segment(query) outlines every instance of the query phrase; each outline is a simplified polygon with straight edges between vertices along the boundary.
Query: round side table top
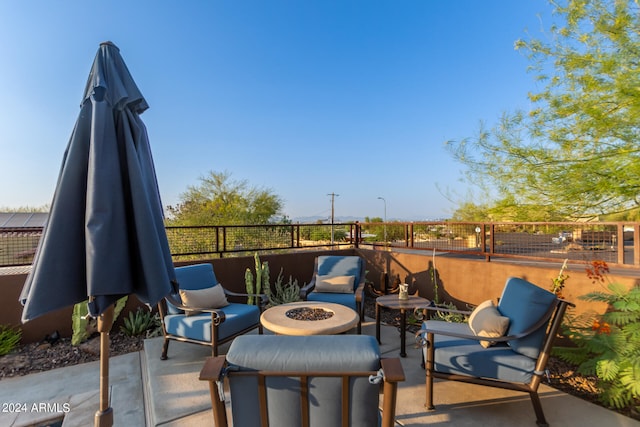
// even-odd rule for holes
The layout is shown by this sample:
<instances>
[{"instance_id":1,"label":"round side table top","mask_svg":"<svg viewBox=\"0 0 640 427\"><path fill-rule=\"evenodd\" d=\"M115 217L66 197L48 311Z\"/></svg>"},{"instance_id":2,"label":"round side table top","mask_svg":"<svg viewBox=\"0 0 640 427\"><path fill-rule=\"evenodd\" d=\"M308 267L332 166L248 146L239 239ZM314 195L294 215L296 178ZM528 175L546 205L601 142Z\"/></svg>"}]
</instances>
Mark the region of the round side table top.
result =
<instances>
[{"instance_id":1,"label":"round side table top","mask_svg":"<svg viewBox=\"0 0 640 427\"><path fill-rule=\"evenodd\" d=\"M408 299L404 300L399 299L397 294L393 294L391 295L387 295L376 298L376 304L382 307L393 309L414 309L420 307L427 306L430 302L428 299L417 296L409 296Z\"/></svg>"},{"instance_id":2,"label":"round side table top","mask_svg":"<svg viewBox=\"0 0 640 427\"><path fill-rule=\"evenodd\" d=\"M304 301L279 305L268 309L262 313L260 320L263 327L277 334L286 335L325 335L338 334L349 330L355 327L358 323L359 317L357 313L348 307L339 304L323 302ZM334 313L331 317L325 319L315 320L299 320L291 318L286 315L287 312L297 308L319 308Z\"/></svg>"}]
</instances>

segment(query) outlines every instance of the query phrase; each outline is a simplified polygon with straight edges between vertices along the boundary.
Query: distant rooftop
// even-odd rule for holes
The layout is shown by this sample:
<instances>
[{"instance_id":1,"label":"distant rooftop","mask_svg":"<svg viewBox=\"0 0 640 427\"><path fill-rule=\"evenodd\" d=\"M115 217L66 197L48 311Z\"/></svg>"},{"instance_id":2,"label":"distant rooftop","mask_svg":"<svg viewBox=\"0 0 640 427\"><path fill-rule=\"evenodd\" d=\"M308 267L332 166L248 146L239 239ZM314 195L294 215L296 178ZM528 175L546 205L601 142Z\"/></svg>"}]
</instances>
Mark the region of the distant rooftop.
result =
<instances>
[{"instance_id":1,"label":"distant rooftop","mask_svg":"<svg viewBox=\"0 0 640 427\"><path fill-rule=\"evenodd\" d=\"M0 212L0 229L5 228L30 227L44 227L48 217L48 212L34 212L30 213L22 212Z\"/></svg>"}]
</instances>

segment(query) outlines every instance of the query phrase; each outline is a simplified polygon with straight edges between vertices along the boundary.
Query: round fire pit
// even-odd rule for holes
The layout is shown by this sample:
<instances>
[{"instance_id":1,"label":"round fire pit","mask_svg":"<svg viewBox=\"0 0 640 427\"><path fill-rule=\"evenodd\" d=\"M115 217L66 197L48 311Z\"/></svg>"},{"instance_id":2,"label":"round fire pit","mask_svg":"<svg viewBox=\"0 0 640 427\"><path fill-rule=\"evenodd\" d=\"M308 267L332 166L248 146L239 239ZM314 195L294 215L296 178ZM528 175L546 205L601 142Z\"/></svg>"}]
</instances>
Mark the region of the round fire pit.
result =
<instances>
[{"instance_id":1,"label":"round fire pit","mask_svg":"<svg viewBox=\"0 0 640 427\"><path fill-rule=\"evenodd\" d=\"M359 316L355 311L348 307L338 304L325 302L305 301L278 305L265 310L261 316L261 323L264 328L276 334L289 335L324 335L344 333L354 328L358 324Z\"/></svg>"},{"instance_id":2,"label":"round fire pit","mask_svg":"<svg viewBox=\"0 0 640 427\"><path fill-rule=\"evenodd\" d=\"M320 307L302 307L289 310L284 314L288 317L295 320L310 321L322 320L330 318L334 315L334 312Z\"/></svg>"}]
</instances>

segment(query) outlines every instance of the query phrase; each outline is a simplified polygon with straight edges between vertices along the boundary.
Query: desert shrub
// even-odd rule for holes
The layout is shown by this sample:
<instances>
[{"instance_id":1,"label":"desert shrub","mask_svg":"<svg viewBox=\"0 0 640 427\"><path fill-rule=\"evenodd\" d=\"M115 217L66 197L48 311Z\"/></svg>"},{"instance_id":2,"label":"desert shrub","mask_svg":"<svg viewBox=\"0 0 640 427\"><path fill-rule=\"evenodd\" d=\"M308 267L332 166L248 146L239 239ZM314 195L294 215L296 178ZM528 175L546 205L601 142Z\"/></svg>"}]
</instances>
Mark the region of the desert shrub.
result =
<instances>
[{"instance_id":1,"label":"desert shrub","mask_svg":"<svg viewBox=\"0 0 640 427\"><path fill-rule=\"evenodd\" d=\"M0 325L0 356L4 356L14 350L18 345L21 339L21 329L12 327L5 325Z\"/></svg>"}]
</instances>

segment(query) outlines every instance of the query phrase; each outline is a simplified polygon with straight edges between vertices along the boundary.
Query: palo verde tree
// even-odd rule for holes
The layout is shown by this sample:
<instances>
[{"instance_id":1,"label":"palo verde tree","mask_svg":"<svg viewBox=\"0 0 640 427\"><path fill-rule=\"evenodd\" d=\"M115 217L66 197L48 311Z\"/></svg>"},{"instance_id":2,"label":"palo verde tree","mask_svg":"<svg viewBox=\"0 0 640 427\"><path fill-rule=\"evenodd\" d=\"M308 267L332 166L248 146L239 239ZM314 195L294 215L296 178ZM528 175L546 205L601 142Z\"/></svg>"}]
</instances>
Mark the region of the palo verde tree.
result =
<instances>
[{"instance_id":1,"label":"palo verde tree","mask_svg":"<svg viewBox=\"0 0 640 427\"><path fill-rule=\"evenodd\" d=\"M640 6L638 0L554 0L554 23L542 40L533 38L516 41L516 48L526 53L541 88L540 92L528 94L533 107L530 111L516 111L504 114L497 126L491 129L481 128L477 137L447 143L454 157L467 166L470 182L481 182L489 188L497 190L503 206L507 204L513 209L526 209L530 214L541 213L541 219L549 213L567 218L585 218L630 211L640 206Z\"/></svg>"},{"instance_id":2,"label":"palo verde tree","mask_svg":"<svg viewBox=\"0 0 640 427\"><path fill-rule=\"evenodd\" d=\"M265 224L281 210L283 202L281 198L268 189L253 187L244 180L238 181L232 180L229 172L217 172L211 171L208 175L200 178L200 185L188 187L187 191L181 194L178 205L168 207L170 215L169 225L227 225L250 224Z\"/></svg>"}]
</instances>

